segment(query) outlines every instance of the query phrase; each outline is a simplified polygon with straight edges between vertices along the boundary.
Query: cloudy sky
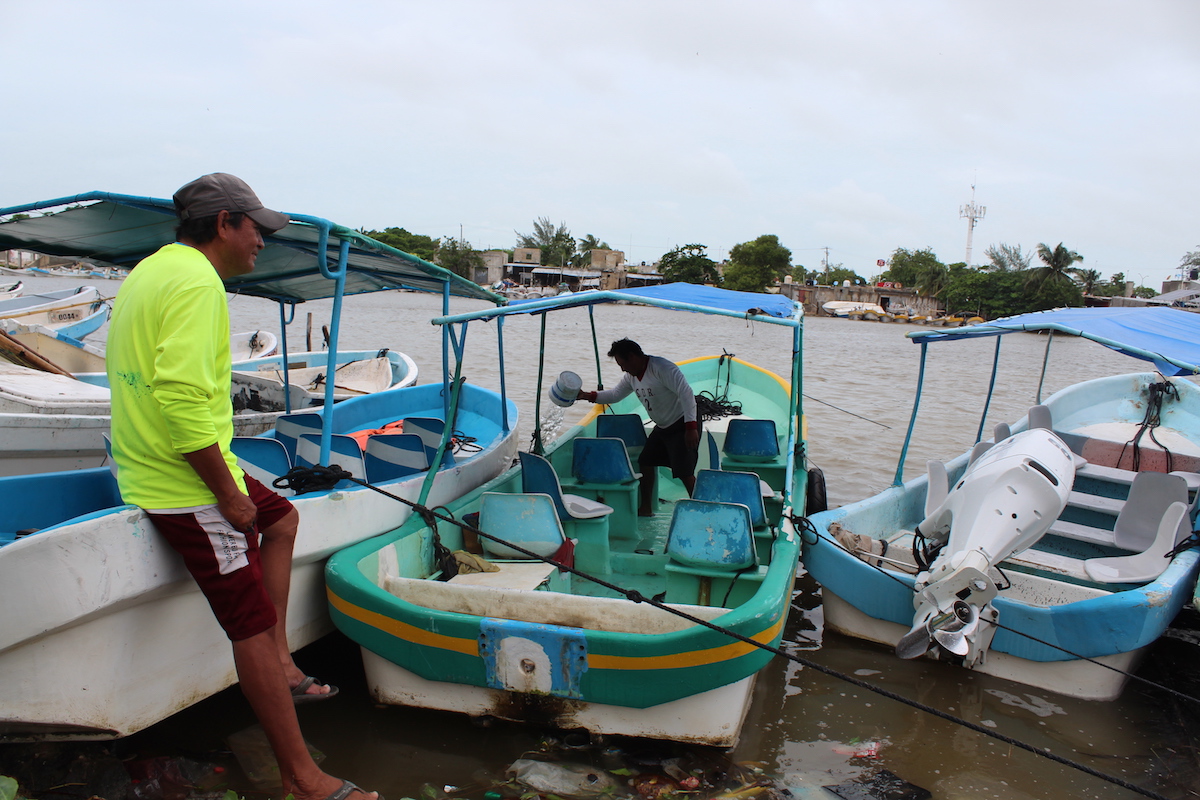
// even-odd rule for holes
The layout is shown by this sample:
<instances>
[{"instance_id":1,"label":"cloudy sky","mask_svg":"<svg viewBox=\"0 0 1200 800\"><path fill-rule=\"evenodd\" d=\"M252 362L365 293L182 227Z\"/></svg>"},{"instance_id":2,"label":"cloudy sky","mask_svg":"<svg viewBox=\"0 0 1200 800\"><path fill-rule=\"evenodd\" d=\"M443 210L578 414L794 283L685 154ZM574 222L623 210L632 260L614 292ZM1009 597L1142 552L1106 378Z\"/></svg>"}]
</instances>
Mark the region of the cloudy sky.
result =
<instances>
[{"instance_id":1,"label":"cloudy sky","mask_svg":"<svg viewBox=\"0 0 1200 800\"><path fill-rule=\"evenodd\" d=\"M507 247L541 215L606 241L634 262L651 262L676 245L702 243L719 259L735 244L770 232L793 251L793 262L819 268L827 246L830 259L870 277L894 249L931 247L946 263L964 260L968 226L959 209L972 198L987 211L975 231L972 263L982 263L989 244L1066 244L1106 277L1117 271L1156 287L1200 241L1200 4L1193 0L904 2L703 0L324 2L0 2L6 121L0 129L0 207L95 189L164 197L198 174L224 170L244 177L269 207L326 217L352 227L398 226L437 237L462 235L477 248Z\"/></svg>"}]
</instances>

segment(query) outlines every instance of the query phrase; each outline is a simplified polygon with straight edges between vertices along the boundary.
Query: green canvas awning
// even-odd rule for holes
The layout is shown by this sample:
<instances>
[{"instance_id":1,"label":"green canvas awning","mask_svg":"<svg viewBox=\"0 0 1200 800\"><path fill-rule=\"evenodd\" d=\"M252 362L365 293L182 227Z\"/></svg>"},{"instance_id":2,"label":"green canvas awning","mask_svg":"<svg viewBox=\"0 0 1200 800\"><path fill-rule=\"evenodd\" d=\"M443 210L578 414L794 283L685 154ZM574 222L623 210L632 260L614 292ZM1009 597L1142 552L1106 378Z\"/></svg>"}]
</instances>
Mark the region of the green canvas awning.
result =
<instances>
[{"instance_id":1,"label":"green canvas awning","mask_svg":"<svg viewBox=\"0 0 1200 800\"><path fill-rule=\"evenodd\" d=\"M505 299L454 273L354 231L317 217L289 213L293 220L282 230L265 238L265 249L259 253L253 273L226 281L228 291L291 303L335 296L337 282L321 268L336 270L342 245L347 246L345 295L401 288L441 293L447 285L451 294L502 303ZM172 201L95 192L65 198L0 209L0 250L23 249L51 255L85 259L99 264L129 268L164 245L175 241L176 218ZM26 219L11 219L20 212L32 215Z\"/></svg>"}]
</instances>

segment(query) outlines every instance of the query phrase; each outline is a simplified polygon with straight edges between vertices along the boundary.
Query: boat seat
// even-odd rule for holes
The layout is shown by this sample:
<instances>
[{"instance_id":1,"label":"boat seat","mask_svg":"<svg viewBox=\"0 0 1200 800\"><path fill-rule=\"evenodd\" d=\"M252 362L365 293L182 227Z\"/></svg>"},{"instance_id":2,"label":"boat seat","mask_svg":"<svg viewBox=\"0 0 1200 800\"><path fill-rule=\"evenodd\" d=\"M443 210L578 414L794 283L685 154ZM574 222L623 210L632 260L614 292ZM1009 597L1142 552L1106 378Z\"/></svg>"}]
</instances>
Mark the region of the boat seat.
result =
<instances>
[{"instance_id":1,"label":"boat seat","mask_svg":"<svg viewBox=\"0 0 1200 800\"><path fill-rule=\"evenodd\" d=\"M444 434L445 421L441 419L428 417L405 417L403 427L403 432L419 436L426 450L427 462L432 465ZM456 462L449 444L443 455L441 467L453 466Z\"/></svg>"},{"instance_id":2,"label":"boat seat","mask_svg":"<svg viewBox=\"0 0 1200 800\"><path fill-rule=\"evenodd\" d=\"M937 460L929 460L927 464L928 486L924 510L924 517L928 518L938 509L947 498L949 491L949 476L944 462Z\"/></svg>"},{"instance_id":3,"label":"boat seat","mask_svg":"<svg viewBox=\"0 0 1200 800\"><path fill-rule=\"evenodd\" d=\"M1097 543L1128 551L1134 555L1077 559L1033 549L1023 551L1010 559L1015 563L1062 573L1078 579L1088 579L1100 583L1143 583L1156 577L1164 571L1170 562L1162 556L1191 533L1187 518L1187 483L1181 476L1152 472L1139 472L1131 486L1129 496L1118 516L1109 540L1103 542L1103 532L1096 528L1089 531L1090 539L1081 539L1078 535L1085 526L1071 526L1056 522L1047 534Z\"/></svg>"},{"instance_id":4,"label":"boat seat","mask_svg":"<svg viewBox=\"0 0 1200 800\"><path fill-rule=\"evenodd\" d=\"M721 470L721 465L719 450L715 438L710 430L705 432L708 448L709 468L715 470Z\"/></svg>"},{"instance_id":5,"label":"boat seat","mask_svg":"<svg viewBox=\"0 0 1200 800\"><path fill-rule=\"evenodd\" d=\"M266 486L271 487L274 480L287 474L292 465L285 447L279 440L267 437L233 437L230 444L230 449L242 470ZM278 493L285 496L295 494L291 489L273 489Z\"/></svg>"},{"instance_id":6,"label":"boat seat","mask_svg":"<svg viewBox=\"0 0 1200 800\"><path fill-rule=\"evenodd\" d=\"M669 560L665 568L667 573L667 601L706 605L738 605L753 596L766 574L767 567L759 567L752 529L750 509L742 504L689 499L676 502L669 529L666 550Z\"/></svg>"},{"instance_id":7,"label":"boat seat","mask_svg":"<svg viewBox=\"0 0 1200 800\"><path fill-rule=\"evenodd\" d=\"M398 479L427 471L429 467L427 449L419 435L408 433L376 433L368 436L363 455L364 466L368 481L374 483Z\"/></svg>"},{"instance_id":8,"label":"boat seat","mask_svg":"<svg viewBox=\"0 0 1200 800\"><path fill-rule=\"evenodd\" d=\"M336 464L360 480L367 480L362 452L355 438L345 434L333 434L331 438L330 465ZM295 465L301 467L320 466L321 444L321 433L304 433L298 438ZM352 488L358 485L349 480L344 479L336 484L334 489L343 489Z\"/></svg>"},{"instance_id":9,"label":"boat seat","mask_svg":"<svg viewBox=\"0 0 1200 800\"><path fill-rule=\"evenodd\" d=\"M312 412L299 412L280 416L275 423L275 438L284 445L290 460L294 465L297 461L297 446L300 435L308 433L320 433L322 429L322 416Z\"/></svg>"},{"instance_id":10,"label":"boat seat","mask_svg":"<svg viewBox=\"0 0 1200 800\"><path fill-rule=\"evenodd\" d=\"M1086 459L1072 447L1067 439L1075 437L1071 434L1061 435L1053 429L1052 410L1044 404L1039 404L1030 407L1027 413L1028 429L1042 428L1055 433L1068 444L1068 448L1072 453L1074 465L1077 470L1087 464Z\"/></svg>"},{"instance_id":11,"label":"boat seat","mask_svg":"<svg viewBox=\"0 0 1200 800\"><path fill-rule=\"evenodd\" d=\"M571 490L613 508L613 513L609 520L610 536L617 533L629 533L631 537L636 537L640 474L634 471L622 439L577 437L573 441Z\"/></svg>"},{"instance_id":12,"label":"boat seat","mask_svg":"<svg viewBox=\"0 0 1200 800\"><path fill-rule=\"evenodd\" d=\"M624 442L631 460L636 460L645 444L647 437L644 419L639 414L602 414L596 417L596 438L619 438Z\"/></svg>"},{"instance_id":13,"label":"boat seat","mask_svg":"<svg viewBox=\"0 0 1200 800\"><path fill-rule=\"evenodd\" d=\"M739 503L748 507L751 518L751 526L755 529L768 527L768 521L765 509L763 483L757 474L750 472L741 472L729 470L706 470L698 470L694 491L692 495L693 499L730 503ZM772 496L773 492L768 490L766 496Z\"/></svg>"},{"instance_id":14,"label":"boat seat","mask_svg":"<svg viewBox=\"0 0 1200 800\"><path fill-rule=\"evenodd\" d=\"M479 522L479 530L547 558L556 554L567 540L550 496L543 493L516 493L484 492L481 499ZM485 557L531 561L527 555L486 537L479 537Z\"/></svg>"},{"instance_id":15,"label":"boat seat","mask_svg":"<svg viewBox=\"0 0 1200 800\"><path fill-rule=\"evenodd\" d=\"M995 443L984 440L976 443L971 450L968 459L968 467L972 464L992 447Z\"/></svg>"},{"instance_id":16,"label":"boat seat","mask_svg":"<svg viewBox=\"0 0 1200 800\"><path fill-rule=\"evenodd\" d=\"M1051 409L1047 406L1042 404L1038 404L1030 407L1027 416L1029 429L1040 428L1049 430L1053 430Z\"/></svg>"},{"instance_id":17,"label":"boat seat","mask_svg":"<svg viewBox=\"0 0 1200 800\"><path fill-rule=\"evenodd\" d=\"M725 457L722 464L733 462L750 463L765 463L777 460L781 453L774 420L768 419L752 419L737 417L728 421L723 450Z\"/></svg>"},{"instance_id":18,"label":"boat seat","mask_svg":"<svg viewBox=\"0 0 1200 800\"><path fill-rule=\"evenodd\" d=\"M1090 494L1078 491L1071 491L1068 496L1068 505L1102 514L1115 515L1119 514L1126 501L1119 498L1114 498Z\"/></svg>"},{"instance_id":19,"label":"boat seat","mask_svg":"<svg viewBox=\"0 0 1200 800\"><path fill-rule=\"evenodd\" d=\"M580 569L601 574L610 574L609 522L608 517L614 512L611 506L582 496L563 493L557 474L549 461L544 457L521 450L518 454L520 461L523 493L544 493L551 498L559 520L570 538L577 540L575 559Z\"/></svg>"},{"instance_id":20,"label":"boat seat","mask_svg":"<svg viewBox=\"0 0 1200 800\"><path fill-rule=\"evenodd\" d=\"M1011 434L1011 429L1008 423L1004 422L999 422L994 426L993 433L993 442L998 444L1000 442L1008 438Z\"/></svg>"},{"instance_id":21,"label":"boat seat","mask_svg":"<svg viewBox=\"0 0 1200 800\"><path fill-rule=\"evenodd\" d=\"M773 496L774 492L756 473L727 470L698 470L692 499L743 504L750 512L759 563L769 563L774 539L774 533L766 512L765 499Z\"/></svg>"}]
</instances>

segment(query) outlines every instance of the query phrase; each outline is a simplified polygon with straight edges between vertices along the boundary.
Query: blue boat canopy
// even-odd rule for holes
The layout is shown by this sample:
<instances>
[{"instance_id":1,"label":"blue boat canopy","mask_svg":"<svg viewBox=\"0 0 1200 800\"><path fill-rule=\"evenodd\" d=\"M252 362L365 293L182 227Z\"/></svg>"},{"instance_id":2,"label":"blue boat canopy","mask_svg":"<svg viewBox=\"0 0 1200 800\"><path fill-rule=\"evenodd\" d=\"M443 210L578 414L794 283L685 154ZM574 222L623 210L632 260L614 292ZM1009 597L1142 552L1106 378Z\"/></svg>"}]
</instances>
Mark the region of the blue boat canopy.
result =
<instances>
[{"instance_id":1,"label":"blue boat canopy","mask_svg":"<svg viewBox=\"0 0 1200 800\"><path fill-rule=\"evenodd\" d=\"M1050 331L1079 336L1138 359L1149 361L1164 375L1188 375L1200 373L1200 320L1200 314L1164 307L1118 307L1114 308L1066 308L1018 315L964 328L913 332L906 334L916 343L922 344L985 336L998 336L1019 331Z\"/></svg>"},{"instance_id":2,"label":"blue boat canopy","mask_svg":"<svg viewBox=\"0 0 1200 800\"><path fill-rule=\"evenodd\" d=\"M796 324L801 312L798 304L783 295L732 291L718 288L687 283L669 283L660 285L604 291L586 291L540 299L511 301L507 306L434 319L433 324L445 324L519 314L536 314L559 309L588 306L604 303L621 302L736 317L767 317L766 321L778 324Z\"/></svg>"},{"instance_id":3,"label":"blue boat canopy","mask_svg":"<svg viewBox=\"0 0 1200 800\"><path fill-rule=\"evenodd\" d=\"M450 294L501 303L505 299L448 270L325 219L290 213L291 221L284 229L265 237L265 249L259 253L253 273L225 281L229 292L267 298L290 304L340 295L402 288ZM172 200L97 192L0 209L0 250L19 248L52 255L86 259L100 264L129 268L164 245L175 241L176 218ZM345 286L339 291L335 279L344 250ZM12 219L12 215L31 213L26 219Z\"/></svg>"}]
</instances>

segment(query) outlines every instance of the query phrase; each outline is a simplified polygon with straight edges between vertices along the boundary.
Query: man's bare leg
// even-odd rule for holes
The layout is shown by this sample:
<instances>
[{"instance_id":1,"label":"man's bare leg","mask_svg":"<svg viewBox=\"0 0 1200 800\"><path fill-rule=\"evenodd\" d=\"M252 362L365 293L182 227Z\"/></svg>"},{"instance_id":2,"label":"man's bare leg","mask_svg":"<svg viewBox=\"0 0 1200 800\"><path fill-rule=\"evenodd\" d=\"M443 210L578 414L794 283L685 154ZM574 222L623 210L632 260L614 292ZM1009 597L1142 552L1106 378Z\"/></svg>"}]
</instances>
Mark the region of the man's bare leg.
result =
<instances>
[{"instance_id":1,"label":"man's bare leg","mask_svg":"<svg viewBox=\"0 0 1200 800\"><path fill-rule=\"evenodd\" d=\"M311 758L300 730L294 706L278 655L274 628L233 644L233 654L241 686L267 736L279 766L284 790L295 795L296 800L322 800L339 788L343 781L323 772ZM375 793L352 793L350 799L355 800L377 797Z\"/></svg>"},{"instance_id":2,"label":"man's bare leg","mask_svg":"<svg viewBox=\"0 0 1200 800\"><path fill-rule=\"evenodd\" d=\"M260 555L266 591L275 609L277 621L273 631L277 654L289 687L296 687L306 678L305 674L294 664L287 639L286 616L289 596L292 560L299 519L298 513L294 508L289 514L270 527L261 531ZM308 688L307 694L324 694L330 692L330 686L314 684Z\"/></svg>"}]
</instances>

